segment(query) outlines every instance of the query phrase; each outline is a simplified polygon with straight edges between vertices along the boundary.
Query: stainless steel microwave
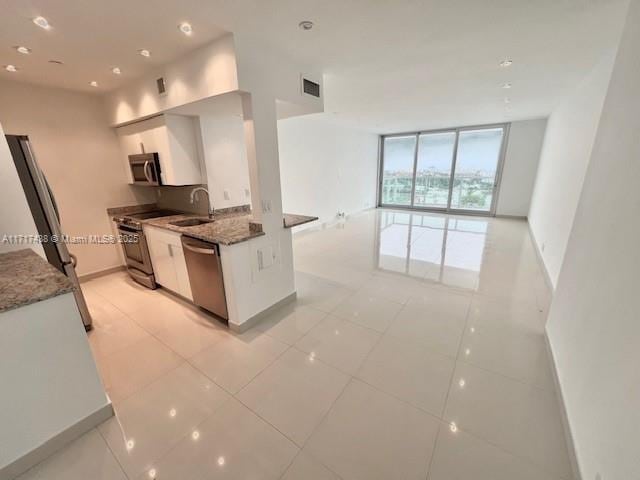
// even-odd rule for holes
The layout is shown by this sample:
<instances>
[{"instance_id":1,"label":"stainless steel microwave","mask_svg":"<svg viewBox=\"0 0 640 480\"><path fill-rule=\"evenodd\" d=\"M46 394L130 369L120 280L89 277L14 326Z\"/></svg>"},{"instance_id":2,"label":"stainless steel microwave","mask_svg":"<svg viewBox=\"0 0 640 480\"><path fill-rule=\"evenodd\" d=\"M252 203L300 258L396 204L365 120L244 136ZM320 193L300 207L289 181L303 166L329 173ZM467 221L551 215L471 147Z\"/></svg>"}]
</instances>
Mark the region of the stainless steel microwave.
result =
<instances>
[{"instance_id":1,"label":"stainless steel microwave","mask_svg":"<svg viewBox=\"0 0 640 480\"><path fill-rule=\"evenodd\" d=\"M145 153L139 154L129 155L129 163L132 177L134 185L157 186L162 184L159 158L158 153Z\"/></svg>"}]
</instances>

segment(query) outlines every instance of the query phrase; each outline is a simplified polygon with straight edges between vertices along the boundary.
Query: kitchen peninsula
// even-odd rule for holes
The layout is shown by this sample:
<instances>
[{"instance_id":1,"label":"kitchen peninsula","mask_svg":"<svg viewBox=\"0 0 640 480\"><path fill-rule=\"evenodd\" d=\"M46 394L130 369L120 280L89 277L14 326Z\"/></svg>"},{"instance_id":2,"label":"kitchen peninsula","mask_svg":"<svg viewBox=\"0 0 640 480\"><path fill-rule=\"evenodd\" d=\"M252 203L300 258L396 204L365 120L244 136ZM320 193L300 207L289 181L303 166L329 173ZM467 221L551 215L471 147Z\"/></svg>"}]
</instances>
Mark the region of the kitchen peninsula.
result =
<instances>
[{"instance_id":1,"label":"kitchen peninsula","mask_svg":"<svg viewBox=\"0 0 640 480\"><path fill-rule=\"evenodd\" d=\"M157 284L227 321L230 328L237 331L244 331L258 321L264 312L258 311L249 316L244 312L251 307L252 301L242 303L252 285L260 283L265 269L276 268L281 256L279 247L251 242L265 236L261 223L255 222L248 207L226 209L210 216L160 209L156 203L107 209L108 213L118 225L121 234L132 228L144 233L135 235L137 245L122 243L127 265L131 278L148 287L155 288ZM282 226L287 229L317 220L317 217L288 214L284 214ZM277 305L281 305L295 298L294 290ZM148 274L141 281L140 268ZM140 257L149 264L140 267Z\"/></svg>"}]
</instances>

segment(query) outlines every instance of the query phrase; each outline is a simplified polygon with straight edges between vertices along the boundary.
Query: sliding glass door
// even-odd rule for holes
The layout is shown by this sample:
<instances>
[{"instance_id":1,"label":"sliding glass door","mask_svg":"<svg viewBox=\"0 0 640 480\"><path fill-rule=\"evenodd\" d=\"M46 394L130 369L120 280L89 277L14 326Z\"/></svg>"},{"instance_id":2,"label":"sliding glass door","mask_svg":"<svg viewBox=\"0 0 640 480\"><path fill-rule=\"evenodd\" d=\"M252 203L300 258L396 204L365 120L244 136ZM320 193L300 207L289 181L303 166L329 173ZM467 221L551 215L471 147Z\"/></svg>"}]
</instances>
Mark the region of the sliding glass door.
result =
<instances>
[{"instance_id":1,"label":"sliding glass door","mask_svg":"<svg viewBox=\"0 0 640 480\"><path fill-rule=\"evenodd\" d=\"M413 182L416 148L416 135L408 136L395 136L384 139L384 152L385 160L382 172L382 180L381 201L385 204L401 206L411 206L412 202Z\"/></svg>"},{"instance_id":2,"label":"sliding glass door","mask_svg":"<svg viewBox=\"0 0 640 480\"><path fill-rule=\"evenodd\" d=\"M494 190L497 185L498 170L501 154L504 129L500 128L465 130L459 133L457 152L450 207L452 209L490 212L493 201Z\"/></svg>"},{"instance_id":3,"label":"sliding glass door","mask_svg":"<svg viewBox=\"0 0 640 480\"><path fill-rule=\"evenodd\" d=\"M429 210L493 214L507 129L506 125L499 125L397 135L382 136L382 154L379 205L384 206L395 206Z\"/></svg>"},{"instance_id":4,"label":"sliding glass door","mask_svg":"<svg viewBox=\"0 0 640 480\"><path fill-rule=\"evenodd\" d=\"M444 132L440 133L428 133L419 135L415 180L414 199L413 205L417 207L430 208L447 208L448 203L456 137L456 132Z\"/></svg>"}]
</instances>

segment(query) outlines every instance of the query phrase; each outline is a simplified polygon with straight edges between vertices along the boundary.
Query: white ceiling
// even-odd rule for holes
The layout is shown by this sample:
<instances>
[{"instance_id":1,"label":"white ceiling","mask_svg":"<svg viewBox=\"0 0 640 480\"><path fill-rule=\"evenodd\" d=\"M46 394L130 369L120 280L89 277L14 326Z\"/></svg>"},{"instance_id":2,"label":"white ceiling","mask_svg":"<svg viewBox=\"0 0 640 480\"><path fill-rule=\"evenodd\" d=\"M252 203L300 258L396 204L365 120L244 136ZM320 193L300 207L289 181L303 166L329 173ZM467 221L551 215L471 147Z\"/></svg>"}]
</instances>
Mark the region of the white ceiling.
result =
<instances>
[{"instance_id":1,"label":"white ceiling","mask_svg":"<svg viewBox=\"0 0 640 480\"><path fill-rule=\"evenodd\" d=\"M171 60L229 31L255 37L288 55L314 65L325 72L325 104L327 115L341 122L382 133L506 121L547 116L556 104L586 76L602 56L616 46L628 0L349 0L179 0L136 1L132 0L0 0L0 64L15 63L20 69L19 73L0 72L0 78L9 78L79 90L102 91L116 87L150 68ZM47 17L55 28L46 32L30 22L37 14ZM176 27L182 21L189 21L196 31L192 37L184 37ZM10 47L23 44L33 49L33 54L25 58ZM305 32L298 28L299 20L314 20L315 29ZM150 48L154 56L148 60L136 54L139 48ZM506 57L515 61L510 68L500 68L498 64ZM65 61L64 67L47 64L49 58ZM109 71L116 64L124 73L118 78ZM92 79L101 83L98 90L87 86ZM505 81L514 84L510 91L500 88ZM508 106L503 102L506 96L512 101Z\"/></svg>"}]
</instances>

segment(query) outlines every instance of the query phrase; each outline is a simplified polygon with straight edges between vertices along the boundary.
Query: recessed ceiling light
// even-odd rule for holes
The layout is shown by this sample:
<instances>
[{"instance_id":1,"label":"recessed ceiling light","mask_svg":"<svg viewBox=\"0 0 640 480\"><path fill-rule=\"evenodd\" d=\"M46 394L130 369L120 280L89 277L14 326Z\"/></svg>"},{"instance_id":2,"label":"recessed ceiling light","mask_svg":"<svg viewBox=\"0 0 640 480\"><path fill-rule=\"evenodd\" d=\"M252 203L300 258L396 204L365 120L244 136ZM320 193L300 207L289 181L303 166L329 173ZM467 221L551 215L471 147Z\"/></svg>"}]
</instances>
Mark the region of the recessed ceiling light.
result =
<instances>
[{"instance_id":1,"label":"recessed ceiling light","mask_svg":"<svg viewBox=\"0 0 640 480\"><path fill-rule=\"evenodd\" d=\"M98 87L98 82L96 81L91 81L90 84L90 86L94 87Z\"/></svg>"},{"instance_id":2,"label":"recessed ceiling light","mask_svg":"<svg viewBox=\"0 0 640 480\"><path fill-rule=\"evenodd\" d=\"M142 49L138 51L139 54L144 57L148 57L147 58L151 56L151 52L149 50L145 49Z\"/></svg>"},{"instance_id":3,"label":"recessed ceiling light","mask_svg":"<svg viewBox=\"0 0 640 480\"><path fill-rule=\"evenodd\" d=\"M510 59L506 59L499 63L499 65L502 67L508 67L512 65L513 63L514 62Z\"/></svg>"},{"instance_id":4,"label":"recessed ceiling light","mask_svg":"<svg viewBox=\"0 0 640 480\"><path fill-rule=\"evenodd\" d=\"M301 21L298 26L299 26L300 29L307 31L312 29L314 25L315 24L311 21L307 21L309 20L305 21Z\"/></svg>"},{"instance_id":5,"label":"recessed ceiling light","mask_svg":"<svg viewBox=\"0 0 640 480\"><path fill-rule=\"evenodd\" d=\"M187 22L182 22L178 27L181 32L188 36L192 35L193 31L192 25Z\"/></svg>"},{"instance_id":6,"label":"recessed ceiling light","mask_svg":"<svg viewBox=\"0 0 640 480\"><path fill-rule=\"evenodd\" d=\"M16 51L22 54L28 55L29 54L32 52L30 48L23 46L17 46L15 47L14 47Z\"/></svg>"},{"instance_id":7,"label":"recessed ceiling light","mask_svg":"<svg viewBox=\"0 0 640 480\"><path fill-rule=\"evenodd\" d=\"M48 30L52 27L51 26L46 18L42 17L43 16L38 16L33 19L33 23L41 28Z\"/></svg>"},{"instance_id":8,"label":"recessed ceiling light","mask_svg":"<svg viewBox=\"0 0 640 480\"><path fill-rule=\"evenodd\" d=\"M11 72L17 72L18 68L15 65L9 64L4 66L5 70Z\"/></svg>"},{"instance_id":9,"label":"recessed ceiling light","mask_svg":"<svg viewBox=\"0 0 640 480\"><path fill-rule=\"evenodd\" d=\"M121 75L121 69L118 67L113 67L112 69L112 73L116 75Z\"/></svg>"},{"instance_id":10,"label":"recessed ceiling light","mask_svg":"<svg viewBox=\"0 0 640 480\"><path fill-rule=\"evenodd\" d=\"M504 83L503 85L502 83L502 88L505 89L510 89L512 88L512 84L510 83Z\"/></svg>"}]
</instances>

